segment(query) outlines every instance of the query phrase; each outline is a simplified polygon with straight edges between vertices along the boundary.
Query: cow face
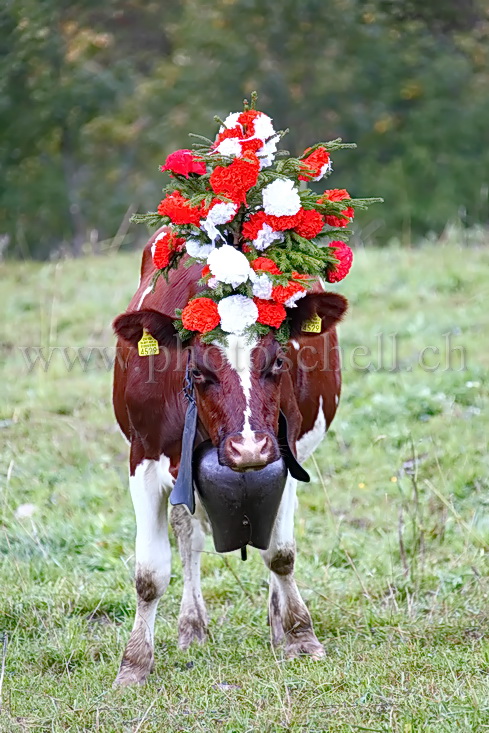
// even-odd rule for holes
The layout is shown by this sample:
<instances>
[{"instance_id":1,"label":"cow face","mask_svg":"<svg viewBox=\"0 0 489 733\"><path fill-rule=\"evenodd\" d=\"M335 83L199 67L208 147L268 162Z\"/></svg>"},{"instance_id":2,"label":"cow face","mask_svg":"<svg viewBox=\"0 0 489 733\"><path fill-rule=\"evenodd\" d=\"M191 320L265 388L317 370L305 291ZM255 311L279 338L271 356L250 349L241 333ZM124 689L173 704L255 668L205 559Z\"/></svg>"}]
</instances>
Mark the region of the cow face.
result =
<instances>
[{"instance_id":1,"label":"cow face","mask_svg":"<svg viewBox=\"0 0 489 733\"><path fill-rule=\"evenodd\" d=\"M194 337L190 346L190 375L194 386L200 422L216 447L220 463L236 471L257 470L277 460L280 454L277 438L280 406L293 401L282 399L281 390L291 388L290 379L285 386L284 373L290 364L285 353L271 331L250 344L245 336L229 336L227 346L203 343L198 335ZM292 337L300 339L302 323L316 315L320 315L322 333L331 328L342 318L347 306L346 300L335 292L305 295L289 313ZM142 310L121 315L114 322L114 329L118 335L135 345L140 339L144 329L150 333L166 348L175 348L176 342L172 319L156 311Z\"/></svg>"},{"instance_id":2,"label":"cow face","mask_svg":"<svg viewBox=\"0 0 489 733\"><path fill-rule=\"evenodd\" d=\"M219 462L235 470L246 470L259 469L279 458L279 449L276 437L278 422L281 377L285 361L282 349L272 335L268 335L252 343L248 343L245 337L229 336L227 346L203 344L199 339L195 339L191 351L191 374L196 390L199 417L218 451Z\"/></svg>"}]
</instances>

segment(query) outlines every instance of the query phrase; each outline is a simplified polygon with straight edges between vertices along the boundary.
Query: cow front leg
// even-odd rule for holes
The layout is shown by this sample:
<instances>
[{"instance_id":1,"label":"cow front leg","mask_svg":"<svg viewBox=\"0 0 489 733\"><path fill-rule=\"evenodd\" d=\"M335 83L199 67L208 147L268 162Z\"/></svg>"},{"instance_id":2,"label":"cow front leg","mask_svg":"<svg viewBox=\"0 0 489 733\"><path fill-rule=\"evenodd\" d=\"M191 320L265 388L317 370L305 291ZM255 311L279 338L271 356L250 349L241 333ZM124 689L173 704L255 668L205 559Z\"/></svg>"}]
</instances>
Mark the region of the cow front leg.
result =
<instances>
[{"instance_id":1,"label":"cow front leg","mask_svg":"<svg viewBox=\"0 0 489 733\"><path fill-rule=\"evenodd\" d=\"M136 517L137 528L135 556L135 580L137 595L137 610L134 624L129 640L125 649L115 684L123 686L134 684L143 684L154 667L154 627L158 601L168 586L171 570L171 555L168 535L167 512L167 487L163 484L161 472L161 462L145 459L136 468L134 475L130 477L130 489Z\"/></svg>"},{"instance_id":2,"label":"cow front leg","mask_svg":"<svg viewBox=\"0 0 489 733\"><path fill-rule=\"evenodd\" d=\"M319 660L324 654L324 649L315 635L310 614L299 593L294 577L295 550L294 533L294 516L296 501L296 489L297 481L288 476L282 499L272 533L269 548L261 553L265 563L271 571L269 605L269 618L273 645L285 642L285 654L289 659L305 654Z\"/></svg>"},{"instance_id":3,"label":"cow front leg","mask_svg":"<svg viewBox=\"0 0 489 733\"><path fill-rule=\"evenodd\" d=\"M171 523L177 539L182 563L184 585L178 625L179 647L185 650L195 641L201 643L205 640L208 622L207 612L201 590L200 569L200 561L205 539L202 523L198 516L191 516L184 506L174 506L171 512Z\"/></svg>"}]
</instances>

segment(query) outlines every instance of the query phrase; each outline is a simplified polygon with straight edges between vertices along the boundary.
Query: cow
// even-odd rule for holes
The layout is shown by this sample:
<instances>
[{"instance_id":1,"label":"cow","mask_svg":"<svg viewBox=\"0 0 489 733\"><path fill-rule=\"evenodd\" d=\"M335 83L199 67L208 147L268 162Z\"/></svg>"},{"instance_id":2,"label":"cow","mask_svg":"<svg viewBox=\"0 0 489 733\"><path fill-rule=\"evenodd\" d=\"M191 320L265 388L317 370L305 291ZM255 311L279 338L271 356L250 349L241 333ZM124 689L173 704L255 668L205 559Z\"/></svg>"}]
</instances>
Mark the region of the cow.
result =
<instances>
[{"instance_id":1,"label":"cow","mask_svg":"<svg viewBox=\"0 0 489 733\"><path fill-rule=\"evenodd\" d=\"M136 518L135 575L137 606L134 624L114 683L118 685L143 684L154 667L154 629L157 606L170 580L170 546L168 532L168 498L179 471L184 425L187 406L183 387L186 374L190 374L194 387L198 414L196 445L209 438L218 450L219 462L238 472L256 470L278 459L280 452L277 436L280 409L286 417L290 447L301 464L319 445L333 419L340 399L341 375L336 326L347 309L347 300L338 293L325 292L319 281L288 312L291 332L287 348L281 347L272 330L251 344L243 336L230 336L227 345L204 343L197 333L184 350L174 326L175 311L199 291L200 265L180 266L154 282L155 270L150 249L163 228L154 233L143 251L139 286L125 313L115 318L114 329L118 338L113 387L113 404L117 423L130 444L129 485ZM301 597L294 578L295 545L294 522L297 480L288 475L268 547L260 553L271 575L268 614L273 645L284 642L286 658L308 655L317 660L325 653L314 632L310 614ZM184 506L172 506L170 521L177 539L183 570L183 591L178 624L178 639L181 650L205 640L208 620L200 579L200 557L209 523L199 496L193 516ZM149 357L139 355L137 345L145 331L159 343L159 355ZM319 333L310 333L301 329L312 317L319 325Z\"/></svg>"}]
</instances>

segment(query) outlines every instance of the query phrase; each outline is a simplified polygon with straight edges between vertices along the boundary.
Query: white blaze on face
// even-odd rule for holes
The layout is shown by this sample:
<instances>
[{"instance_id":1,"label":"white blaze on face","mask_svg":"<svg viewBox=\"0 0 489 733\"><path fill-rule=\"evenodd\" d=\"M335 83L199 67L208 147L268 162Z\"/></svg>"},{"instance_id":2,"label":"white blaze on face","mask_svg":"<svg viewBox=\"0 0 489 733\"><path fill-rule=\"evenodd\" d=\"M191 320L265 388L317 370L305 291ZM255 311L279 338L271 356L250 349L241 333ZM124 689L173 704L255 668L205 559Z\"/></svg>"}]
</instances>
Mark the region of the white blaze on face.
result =
<instances>
[{"instance_id":1,"label":"white blaze on face","mask_svg":"<svg viewBox=\"0 0 489 733\"><path fill-rule=\"evenodd\" d=\"M223 352L229 364L238 375L243 392L245 403L245 407L243 417L243 428L241 434L245 443L249 441L254 444L255 442L254 432L251 428L250 422L251 414L251 386L252 352L256 344L256 340L249 343L247 337L234 335L228 335L227 339L229 344L225 347L218 344Z\"/></svg>"}]
</instances>

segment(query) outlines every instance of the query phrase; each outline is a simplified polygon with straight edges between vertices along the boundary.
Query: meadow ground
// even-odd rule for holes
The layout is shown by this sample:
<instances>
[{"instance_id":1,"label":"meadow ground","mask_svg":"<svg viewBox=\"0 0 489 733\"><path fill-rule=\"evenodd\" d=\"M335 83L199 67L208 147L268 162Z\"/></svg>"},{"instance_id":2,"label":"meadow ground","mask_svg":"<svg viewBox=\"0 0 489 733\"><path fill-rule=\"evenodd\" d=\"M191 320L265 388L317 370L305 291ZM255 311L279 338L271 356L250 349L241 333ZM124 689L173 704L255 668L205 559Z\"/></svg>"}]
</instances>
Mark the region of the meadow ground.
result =
<instances>
[{"instance_id":1,"label":"meadow ground","mask_svg":"<svg viewBox=\"0 0 489 733\"><path fill-rule=\"evenodd\" d=\"M0 650L1 732L43 731L100 732L206 731L274 733L278 731L482 731L489 728L489 459L487 454L489 339L489 250L437 244L418 249L359 250L352 275L337 288L350 297L351 311L340 332L344 355L344 390L339 413L322 447L308 466L314 481L301 489L295 528L298 548L297 578L328 656L321 662L302 659L289 662L270 648L266 618L267 574L256 550L244 564L237 553L219 557L209 538L203 558L203 587L211 618L209 643L183 653L177 649L177 617L182 586L179 557L174 551L172 582L159 608L156 635L156 672L143 689L111 689L136 606L132 580L134 520L127 484L127 449L114 424L110 399L111 319L126 306L138 279L139 253L47 264L5 264L1 266L3 312L1 324L0 626L5 638ZM44 369L31 348L43 346L51 361Z\"/></svg>"}]
</instances>

